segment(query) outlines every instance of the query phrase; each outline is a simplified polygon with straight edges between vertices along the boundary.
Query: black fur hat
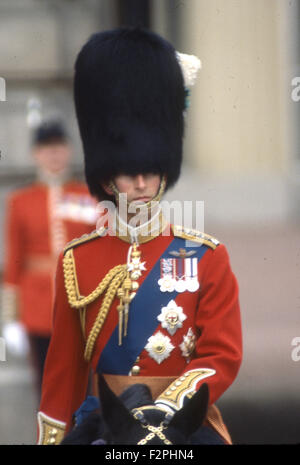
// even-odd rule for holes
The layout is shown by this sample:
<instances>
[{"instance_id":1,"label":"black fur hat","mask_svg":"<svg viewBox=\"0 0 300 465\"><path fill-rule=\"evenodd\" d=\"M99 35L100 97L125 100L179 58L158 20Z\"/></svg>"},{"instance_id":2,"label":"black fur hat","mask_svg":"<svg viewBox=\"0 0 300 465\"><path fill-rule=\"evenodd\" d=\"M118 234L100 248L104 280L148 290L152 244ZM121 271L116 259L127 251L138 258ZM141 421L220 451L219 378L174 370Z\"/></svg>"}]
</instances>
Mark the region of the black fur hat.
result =
<instances>
[{"instance_id":1,"label":"black fur hat","mask_svg":"<svg viewBox=\"0 0 300 465\"><path fill-rule=\"evenodd\" d=\"M101 187L101 183L106 183L119 174L159 173L167 176L167 188L176 182L180 174L184 125L185 92L183 77L173 46L155 33L139 28L121 28L94 34L84 46L77 57L75 66L74 89L75 106L85 157L85 170L87 182L91 193L101 199L109 198Z\"/></svg>"},{"instance_id":2,"label":"black fur hat","mask_svg":"<svg viewBox=\"0 0 300 465\"><path fill-rule=\"evenodd\" d=\"M68 140L68 136L65 128L61 121L55 120L48 120L50 121L43 122L34 132L32 141L33 145L46 145L56 143L66 143Z\"/></svg>"}]
</instances>

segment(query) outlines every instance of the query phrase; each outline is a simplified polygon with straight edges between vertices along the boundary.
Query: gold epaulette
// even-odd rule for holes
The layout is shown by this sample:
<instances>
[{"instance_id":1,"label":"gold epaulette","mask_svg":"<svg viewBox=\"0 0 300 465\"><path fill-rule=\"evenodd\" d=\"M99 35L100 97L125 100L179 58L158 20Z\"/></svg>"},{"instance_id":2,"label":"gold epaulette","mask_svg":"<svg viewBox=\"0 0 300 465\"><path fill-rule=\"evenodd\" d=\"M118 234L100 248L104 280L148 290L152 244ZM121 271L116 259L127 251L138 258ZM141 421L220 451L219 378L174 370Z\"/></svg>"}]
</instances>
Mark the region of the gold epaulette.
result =
<instances>
[{"instance_id":1,"label":"gold epaulette","mask_svg":"<svg viewBox=\"0 0 300 465\"><path fill-rule=\"evenodd\" d=\"M209 235L194 229L186 228L182 226L172 225L172 231L175 237L179 237L190 241L206 245L213 249L215 249L220 243L217 239Z\"/></svg>"},{"instance_id":2,"label":"gold epaulette","mask_svg":"<svg viewBox=\"0 0 300 465\"><path fill-rule=\"evenodd\" d=\"M94 231L88 234L83 234L80 238L76 238L70 241L64 248L64 254L71 248L77 247L78 246L82 244L103 236L107 229L105 227L101 227L101 228Z\"/></svg>"}]
</instances>

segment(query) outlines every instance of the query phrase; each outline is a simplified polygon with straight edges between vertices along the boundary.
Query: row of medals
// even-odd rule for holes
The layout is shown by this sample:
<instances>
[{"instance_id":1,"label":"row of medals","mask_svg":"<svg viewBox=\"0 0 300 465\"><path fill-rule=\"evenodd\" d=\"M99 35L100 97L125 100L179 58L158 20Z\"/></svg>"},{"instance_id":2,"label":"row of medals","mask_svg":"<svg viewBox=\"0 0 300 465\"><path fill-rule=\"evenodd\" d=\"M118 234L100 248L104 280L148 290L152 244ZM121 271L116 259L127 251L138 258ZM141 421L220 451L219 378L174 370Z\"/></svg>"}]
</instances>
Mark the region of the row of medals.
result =
<instances>
[{"instance_id":1,"label":"row of medals","mask_svg":"<svg viewBox=\"0 0 300 465\"><path fill-rule=\"evenodd\" d=\"M141 253L137 248L137 244L133 243L132 249L127 267L129 274L126 285L119 289L117 294L121 302L117 308L119 311L119 345L122 345L122 333L124 324L124 336L127 336L127 329L129 304L134 297L139 286L137 281L145 269L145 262L141 262ZM178 279L174 278L172 272L177 260L161 259L162 265L162 269L165 273L158 281L161 292L171 292L175 291L181 293L186 291L193 292L199 289L199 284L197 276L183 276ZM183 312L181 307L177 307L175 301L171 300L167 306L162 309L162 313L158 318L164 328L166 328L172 336L178 328L182 326L182 322L186 317ZM160 333L149 338L146 348L151 356L159 363L163 360L168 357L171 351L174 347L170 342L168 337L164 336ZM184 341L181 345L183 356L188 357L194 346L194 336L190 329L188 334L185 336ZM191 259L185 259L189 261L189 267L192 269ZM126 292L127 300L124 296ZM187 350L187 354L183 352Z\"/></svg>"},{"instance_id":2,"label":"row of medals","mask_svg":"<svg viewBox=\"0 0 300 465\"><path fill-rule=\"evenodd\" d=\"M162 265L162 275L158 281L161 292L176 292L181 293L187 291L192 292L196 292L200 287L197 274L196 272L191 276L184 275L179 277L174 275L173 271L176 266L176 259L161 259ZM130 300L132 300L139 286L137 282L143 271L146 270L145 266L145 262L140 262L141 252L137 249L137 245L134 243L130 258L132 259L128 264L128 271L130 272L131 286L132 291ZM184 262L189 263L189 269L193 268L197 269L197 259L186 258Z\"/></svg>"},{"instance_id":3,"label":"row of medals","mask_svg":"<svg viewBox=\"0 0 300 465\"><path fill-rule=\"evenodd\" d=\"M160 288L161 292L175 292L181 293L187 291L191 292L195 292L200 288L197 273L197 258L185 258L183 259L161 259L161 277L158 281ZM183 267L183 263L189 270L189 276L179 273L182 275L178 277L176 267L180 260Z\"/></svg>"}]
</instances>

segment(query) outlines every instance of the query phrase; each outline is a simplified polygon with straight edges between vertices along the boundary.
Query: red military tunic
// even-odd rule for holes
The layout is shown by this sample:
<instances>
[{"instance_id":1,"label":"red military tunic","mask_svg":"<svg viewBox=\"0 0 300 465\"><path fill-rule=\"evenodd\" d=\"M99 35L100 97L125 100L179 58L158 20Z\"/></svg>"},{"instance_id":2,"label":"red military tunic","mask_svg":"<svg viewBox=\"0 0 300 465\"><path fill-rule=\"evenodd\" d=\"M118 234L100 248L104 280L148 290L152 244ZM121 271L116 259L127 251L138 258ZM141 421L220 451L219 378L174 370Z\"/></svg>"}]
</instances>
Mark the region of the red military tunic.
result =
<instances>
[{"instance_id":1,"label":"red military tunic","mask_svg":"<svg viewBox=\"0 0 300 465\"><path fill-rule=\"evenodd\" d=\"M156 401L180 409L184 396L198 389L203 381L208 382L211 406L232 383L236 376L241 362L242 346L240 312L238 298L238 285L230 267L229 258L225 247L209 236L202 234L195 235L175 228L167 235L162 234L146 242L140 243L138 248L141 252L141 275L138 281L140 287L129 308L128 334L122 337L122 346L118 345L113 335L118 327L118 297L114 299L92 348L90 362L85 359L89 337L98 315L102 300L102 295L85 306L84 321L79 315L80 309L70 307L75 285L78 296L90 296L111 269L120 264L126 264L130 244L123 238L107 235L101 238L95 232L87 239L75 241L65 250L65 256L61 255L57 271L53 334L46 362L39 417L40 443L59 441L72 424L72 416L85 399L90 367L96 372L100 370L115 387L122 378L131 382L146 382L152 387L155 380L159 380L161 389L154 389ZM201 255L196 268L196 275L201 288L179 292L174 296L158 284L164 273L163 268L175 246L185 247L185 239L189 239ZM174 379L182 389L180 406L169 394L177 389L168 390L168 385L175 386ZM122 360L123 351L128 351L130 362L128 371ZM133 315L131 307L140 295L141 300ZM165 318L169 306L173 306L172 318ZM153 318L148 331L152 310ZM177 323L173 325L173 316ZM137 342L142 334L141 342Z\"/></svg>"},{"instance_id":2,"label":"red military tunic","mask_svg":"<svg viewBox=\"0 0 300 465\"><path fill-rule=\"evenodd\" d=\"M8 198L7 211L4 272L3 283L4 288L3 311L3 321L18 319L22 322L28 332L42 336L49 336L52 328L52 318L54 286L54 277L58 255L68 241L79 235L91 232L95 227L96 218L95 213L96 201L91 198L85 185L77 181L69 181L64 184L50 185L38 182L15 192Z\"/></svg>"}]
</instances>

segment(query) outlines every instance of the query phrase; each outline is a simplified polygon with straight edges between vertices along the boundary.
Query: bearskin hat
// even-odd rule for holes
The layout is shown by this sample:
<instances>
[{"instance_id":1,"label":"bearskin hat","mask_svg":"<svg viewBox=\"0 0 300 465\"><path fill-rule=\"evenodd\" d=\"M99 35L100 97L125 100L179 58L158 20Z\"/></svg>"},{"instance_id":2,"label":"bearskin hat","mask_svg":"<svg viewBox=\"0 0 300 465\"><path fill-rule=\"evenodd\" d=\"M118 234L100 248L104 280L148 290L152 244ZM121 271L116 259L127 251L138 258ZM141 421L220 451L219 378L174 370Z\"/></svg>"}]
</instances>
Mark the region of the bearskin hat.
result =
<instances>
[{"instance_id":1,"label":"bearskin hat","mask_svg":"<svg viewBox=\"0 0 300 465\"><path fill-rule=\"evenodd\" d=\"M83 47L78 55L75 65L74 88L74 100L85 159L85 173L90 192L101 200L109 197L101 187L101 183L108 183L119 174L135 175L141 173L157 173L166 175L168 188L176 182L180 174L184 127L185 90L182 72L172 45L155 33L139 28L121 28L94 34Z\"/></svg>"},{"instance_id":2,"label":"bearskin hat","mask_svg":"<svg viewBox=\"0 0 300 465\"><path fill-rule=\"evenodd\" d=\"M39 126L36 129L33 134L33 139L32 141L33 145L46 145L56 143L66 143L68 140L68 136L65 128L62 122L57 120L50 120L44 122Z\"/></svg>"}]
</instances>

